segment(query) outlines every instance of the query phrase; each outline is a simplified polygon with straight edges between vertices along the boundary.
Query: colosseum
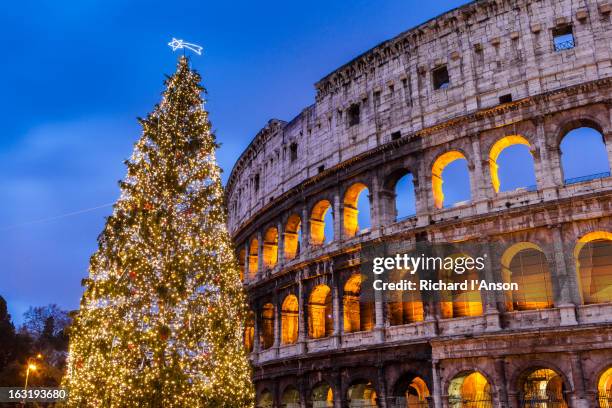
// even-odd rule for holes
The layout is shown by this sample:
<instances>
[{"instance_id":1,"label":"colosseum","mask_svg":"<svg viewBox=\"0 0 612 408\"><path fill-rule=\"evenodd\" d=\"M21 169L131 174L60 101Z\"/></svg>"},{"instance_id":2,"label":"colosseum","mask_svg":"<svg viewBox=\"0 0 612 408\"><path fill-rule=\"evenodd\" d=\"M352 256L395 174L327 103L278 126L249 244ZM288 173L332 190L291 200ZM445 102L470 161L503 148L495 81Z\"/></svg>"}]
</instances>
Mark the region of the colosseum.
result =
<instances>
[{"instance_id":1,"label":"colosseum","mask_svg":"<svg viewBox=\"0 0 612 408\"><path fill-rule=\"evenodd\" d=\"M571 408L612 407L612 112L612 4L605 0L477 0L437 17L372 48L315 83L317 99L289 122L272 118L239 157L227 181L228 219L252 313L245 331L245 345L250 353L258 407L388 407L506 407ZM463 290L443 300L416 291L399 295L377 292L374 298L364 298L365 287L371 284L362 269L364 247L397 243L410 250L424 245L472 243L486 249L486 269L467 274L492 282L521 284L518 292ZM502 159L507 147L525 149L528 160L515 166L532 168L535 184L511 189L504 188ZM566 159L583 146L594 149L591 157L604 157L604 171L570 177ZM444 183L448 168L464 165L468 200L448 202L453 182ZM576 134L596 134L595 145L579 142L569 151L563 142ZM440 279L451 279L440 270Z\"/></svg>"}]
</instances>

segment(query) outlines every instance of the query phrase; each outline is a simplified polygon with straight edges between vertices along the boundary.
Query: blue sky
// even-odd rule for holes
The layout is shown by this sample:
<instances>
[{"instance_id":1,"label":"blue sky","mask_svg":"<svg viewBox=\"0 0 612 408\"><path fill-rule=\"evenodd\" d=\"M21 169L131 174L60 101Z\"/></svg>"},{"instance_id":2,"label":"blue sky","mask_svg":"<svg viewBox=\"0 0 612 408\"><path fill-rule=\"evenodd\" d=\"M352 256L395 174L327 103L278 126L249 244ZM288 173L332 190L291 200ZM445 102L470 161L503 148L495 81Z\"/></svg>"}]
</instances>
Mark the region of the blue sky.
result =
<instances>
[{"instance_id":1,"label":"blue sky","mask_svg":"<svg viewBox=\"0 0 612 408\"><path fill-rule=\"evenodd\" d=\"M87 0L72 1L30 0L6 3L0 6L0 32L4 41L0 73L3 83L0 105L1 124L0 143L0 295L4 296L16 321L29 306L56 303L65 308L77 308L81 293L80 280L87 275L88 258L96 250L96 239L111 208L107 207L54 219L50 218L114 203L118 196L117 181L124 176L123 160L128 157L140 131L135 118L149 112L161 93L163 74L173 73L176 57L166 44L173 36L204 45L204 57L193 57L193 66L201 72L209 92L208 108L222 148L217 157L228 175L234 161L258 130L272 117L289 120L314 100L314 81L378 43L464 2L447 0L426 3L411 0L369 1L249 2L169 1Z\"/></svg>"}]
</instances>

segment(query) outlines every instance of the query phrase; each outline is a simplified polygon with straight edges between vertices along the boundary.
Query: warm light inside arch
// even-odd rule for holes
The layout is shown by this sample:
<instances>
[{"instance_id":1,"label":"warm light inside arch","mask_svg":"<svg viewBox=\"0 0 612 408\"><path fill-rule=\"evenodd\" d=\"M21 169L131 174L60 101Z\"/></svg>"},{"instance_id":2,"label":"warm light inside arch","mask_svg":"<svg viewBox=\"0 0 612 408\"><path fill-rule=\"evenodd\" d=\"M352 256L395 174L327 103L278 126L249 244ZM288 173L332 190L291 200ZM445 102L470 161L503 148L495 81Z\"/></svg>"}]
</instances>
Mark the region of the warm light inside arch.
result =
<instances>
[{"instance_id":1,"label":"warm light inside arch","mask_svg":"<svg viewBox=\"0 0 612 408\"><path fill-rule=\"evenodd\" d=\"M359 210L358 209L358 201L360 196L364 190L367 190L367 186L362 183L354 183L345 193L343 204L343 225L345 237L349 238L355 236L360 230L358 219Z\"/></svg>"},{"instance_id":2,"label":"warm light inside arch","mask_svg":"<svg viewBox=\"0 0 612 408\"><path fill-rule=\"evenodd\" d=\"M292 214L288 219L285 227L284 238L284 256L287 261L294 259L299 253L299 237L301 225L301 221L300 217L296 214Z\"/></svg>"},{"instance_id":3,"label":"warm light inside arch","mask_svg":"<svg viewBox=\"0 0 612 408\"><path fill-rule=\"evenodd\" d=\"M325 216L332 207L328 200L321 200L313 207L311 215L310 224L310 240L313 245L321 245L325 243Z\"/></svg>"},{"instance_id":4,"label":"warm light inside arch","mask_svg":"<svg viewBox=\"0 0 612 408\"><path fill-rule=\"evenodd\" d=\"M256 277L258 270L258 259L259 245L258 240L255 238L251 240L249 247L248 269L249 277L252 279Z\"/></svg>"},{"instance_id":5,"label":"warm light inside arch","mask_svg":"<svg viewBox=\"0 0 612 408\"><path fill-rule=\"evenodd\" d=\"M273 268L277 264L278 258L278 230L274 227L270 227L264 235L263 246L263 263L266 268Z\"/></svg>"},{"instance_id":6,"label":"warm light inside arch","mask_svg":"<svg viewBox=\"0 0 612 408\"><path fill-rule=\"evenodd\" d=\"M529 148L531 154L531 146L528 140L524 137L520 135L509 135L498 140L492 147L489 154L489 161L491 181L494 189L496 193L499 192L500 184L497 160L502 151L508 147L515 145L524 145Z\"/></svg>"},{"instance_id":7,"label":"warm light inside arch","mask_svg":"<svg viewBox=\"0 0 612 408\"><path fill-rule=\"evenodd\" d=\"M331 292L329 286L322 284L316 286L311 292L308 303L308 321L309 337L316 339L331 336L333 333L333 314Z\"/></svg>"},{"instance_id":8,"label":"warm light inside arch","mask_svg":"<svg viewBox=\"0 0 612 408\"><path fill-rule=\"evenodd\" d=\"M589 258L587 254L582 254L583 249L590 243L594 243L608 242L612 246L612 232L604 231L595 231L586 234L579 239L574 249L574 254L575 266L581 295L583 303L587 304L607 302L612 302L612 251L609 246L598 254L600 256L594 256L593 252Z\"/></svg>"},{"instance_id":9,"label":"warm light inside arch","mask_svg":"<svg viewBox=\"0 0 612 408\"><path fill-rule=\"evenodd\" d=\"M437 158L432 167L432 188L435 207L439 209L443 208L444 199L442 174L445 168L451 163L457 160L466 158L460 151L450 151L443 154Z\"/></svg>"},{"instance_id":10,"label":"warm light inside arch","mask_svg":"<svg viewBox=\"0 0 612 408\"><path fill-rule=\"evenodd\" d=\"M298 332L298 298L294 295L288 295L283 302L282 306L281 335L281 340L282 344L294 344L297 342Z\"/></svg>"}]
</instances>

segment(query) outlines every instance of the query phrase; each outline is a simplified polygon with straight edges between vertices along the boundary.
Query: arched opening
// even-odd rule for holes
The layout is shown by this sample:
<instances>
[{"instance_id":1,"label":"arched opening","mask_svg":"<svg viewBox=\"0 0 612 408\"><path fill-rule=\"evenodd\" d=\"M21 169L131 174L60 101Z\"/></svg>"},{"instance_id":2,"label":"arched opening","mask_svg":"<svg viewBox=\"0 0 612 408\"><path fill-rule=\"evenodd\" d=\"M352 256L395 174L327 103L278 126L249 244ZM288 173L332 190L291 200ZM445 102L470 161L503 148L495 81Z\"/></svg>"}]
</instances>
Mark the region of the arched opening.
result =
<instances>
[{"instance_id":1,"label":"arched opening","mask_svg":"<svg viewBox=\"0 0 612 408\"><path fill-rule=\"evenodd\" d=\"M253 238L249 246L249 261L248 266L249 278L253 280L256 276L258 271L258 254L259 244L257 239Z\"/></svg>"},{"instance_id":2,"label":"arched opening","mask_svg":"<svg viewBox=\"0 0 612 408\"><path fill-rule=\"evenodd\" d=\"M416 215L416 200L414 186L414 176L410 173L405 173L397 180L394 187L395 195L395 220L399 221L413 217Z\"/></svg>"},{"instance_id":3,"label":"arched opening","mask_svg":"<svg viewBox=\"0 0 612 408\"><path fill-rule=\"evenodd\" d=\"M604 408L612 408L612 367L609 367L600 377L598 383L598 397L599 407Z\"/></svg>"},{"instance_id":4,"label":"arched opening","mask_svg":"<svg viewBox=\"0 0 612 408\"><path fill-rule=\"evenodd\" d=\"M429 390L424 380L420 377L410 374L401 376L395 385L393 398L391 406L395 408L428 408L429 406L428 398L430 394Z\"/></svg>"},{"instance_id":5,"label":"arched opening","mask_svg":"<svg viewBox=\"0 0 612 408\"><path fill-rule=\"evenodd\" d=\"M300 217L296 214L292 214L288 219L285 227L284 238L284 256L287 261L291 260L295 258L299 255L302 237L301 230L301 221Z\"/></svg>"},{"instance_id":6,"label":"arched opening","mask_svg":"<svg viewBox=\"0 0 612 408\"><path fill-rule=\"evenodd\" d=\"M238 253L237 259L240 277L240 281L243 282L245 277L245 269L246 251L243 247Z\"/></svg>"},{"instance_id":7,"label":"arched opening","mask_svg":"<svg viewBox=\"0 0 612 408\"><path fill-rule=\"evenodd\" d=\"M275 315L274 307L272 303L266 303L263 307L261 317L262 322L261 329L261 334L260 343L263 350L270 348L274 342L274 313Z\"/></svg>"},{"instance_id":8,"label":"arched opening","mask_svg":"<svg viewBox=\"0 0 612 408\"><path fill-rule=\"evenodd\" d=\"M469 172L465 156L460 151L450 151L441 155L434 163L432 169L432 188L435 207L439 209L450 206L462 203L471 199ZM443 183L447 186L443 188Z\"/></svg>"},{"instance_id":9,"label":"arched opening","mask_svg":"<svg viewBox=\"0 0 612 408\"><path fill-rule=\"evenodd\" d=\"M264 235L263 250L263 263L265 268L273 268L277 264L278 256L278 230L274 227L270 227Z\"/></svg>"},{"instance_id":10,"label":"arched opening","mask_svg":"<svg viewBox=\"0 0 612 408\"><path fill-rule=\"evenodd\" d=\"M553 370L546 368L532 368L522 375L519 381L520 398L523 406L529 407L554 408L568 408L564 397L565 385L561 376Z\"/></svg>"},{"instance_id":11,"label":"arched opening","mask_svg":"<svg viewBox=\"0 0 612 408\"><path fill-rule=\"evenodd\" d=\"M404 291L392 291L388 292L389 298L387 302L389 322L391 326L408 324L423 321L424 317L424 313L423 304L419 290L406 290ZM389 278L389 282L394 282L398 283L404 281L414 282L417 288L419 279L418 274L411 274L409 270L396 270L391 272Z\"/></svg>"},{"instance_id":12,"label":"arched opening","mask_svg":"<svg viewBox=\"0 0 612 408\"><path fill-rule=\"evenodd\" d=\"M592 127L580 127L569 131L563 137L560 144L561 160L561 165L565 184L570 184L610 176L610 168L607 151L604 138L601 132Z\"/></svg>"},{"instance_id":13,"label":"arched opening","mask_svg":"<svg viewBox=\"0 0 612 408\"><path fill-rule=\"evenodd\" d=\"M244 341L245 348L248 353L253 352L254 342L254 336L255 328L254 330L255 315L253 311L249 311L247 318L245 322Z\"/></svg>"},{"instance_id":14,"label":"arched opening","mask_svg":"<svg viewBox=\"0 0 612 408\"><path fill-rule=\"evenodd\" d=\"M308 305L308 323L309 337L315 339L331 336L333 333L333 322L332 299L331 290L327 285L321 284L314 288L310 295Z\"/></svg>"},{"instance_id":15,"label":"arched opening","mask_svg":"<svg viewBox=\"0 0 612 408\"><path fill-rule=\"evenodd\" d=\"M578 274L583 303L588 304L612 302L612 233L605 231L595 231L587 234L580 238L574 250L574 258L576 262L576 270Z\"/></svg>"},{"instance_id":16,"label":"arched opening","mask_svg":"<svg viewBox=\"0 0 612 408\"><path fill-rule=\"evenodd\" d=\"M531 150L531 146L528 140L522 136L518 135L509 135L500 139L492 146L489 156L489 161L491 180L495 192L515 190L519 188L530 188L536 184L535 175L534 163Z\"/></svg>"},{"instance_id":17,"label":"arched opening","mask_svg":"<svg viewBox=\"0 0 612 408\"><path fill-rule=\"evenodd\" d=\"M329 200L320 200L313 208L310 221L310 238L312 245L321 245L333 241L333 210Z\"/></svg>"},{"instance_id":18,"label":"arched opening","mask_svg":"<svg viewBox=\"0 0 612 408\"><path fill-rule=\"evenodd\" d=\"M257 400L257 408L273 408L273 397L271 393L267 390L263 390L260 394L258 399Z\"/></svg>"},{"instance_id":19,"label":"arched opening","mask_svg":"<svg viewBox=\"0 0 612 408\"><path fill-rule=\"evenodd\" d=\"M440 309L442 318L451 318L483 315L483 310L482 301L480 292L477 287L473 288L468 283L467 288L463 289L448 290L440 291ZM458 284L466 281L479 280L477 268L473 267L471 268L463 267L463 273L459 273L458 265L465 265L465 259L471 257L465 254L455 254L445 258L444 266L439 272L439 280L449 283ZM445 260L453 260L448 262Z\"/></svg>"},{"instance_id":20,"label":"arched opening","mask_svg":"<svg viewBox=\"0 0 612 408\"><path fill-rule=\"evenodd\" d=\"M459 374L451 380L448 391L450 408L464 408L468 407L489 408L493 407L491 387L486 377L477 371L470 371Z\"/></svg>"},{"instance_id":21,"label":"arched opening","mask_svg":"<svg viewBox=\"0 0 612 408\"><path fill-rule=\"evenodd\" d=\"M281 408L301 408L299 392L296 388L292 386L288 386L283 393L281 397Z\"/></svg>"},{"instance_id":22,"label":"arched opening","mask_svg":"<svg viewBox=\"0 0 612 408\"><path fill-rule=\"evenodd\" d=\"M348 407L352 408L378 408L377 399L377 394L371 382L361 381L350 386L347 392Z\"/></svg>"},{"instance_id":23,"label":"arched opening","mask_svg":"<svg viewBox=\"0 0 612 408\"><path fill-rule=\"evenodd\" d=\"M314 387L311 396L311 400L312 408L333 408L333 391L331 387L326 383L322 383Z\"/></svg>"},{"instance_id":24,"label":"arched opening","mask_svg":"<svg viewBox=\"0 0 612 408\"><path fill-rule=\"evenodd\" d=\"M374 325L373 306L373 302L361 298L361 287L364 277L360 274L356 274L349 278L344 287L343 305L344 307L344 332L348 333L360 331L368 331L372 329Z\"/></svg>"},{"instance_id":25,"label":"arched opening","mask_svg":"<svg viewBox=\"0 0 612 408\"><path fill-rule=\"evenodd\" d=\"M371 227L370 216L370 204L368 194L368 189L366 185L362 183L355 183L347 190L344 197L343 216L343 225L345 237L349 238L354 236L365 229Z\"/></svg>"},{"instance_id":26,"label":"arched opening","mask_svg":"<svg viewBox=\"0 0 612 408\"><path fill-rule=\"evenodd\" d=\"M282 344L294 344L297 342L298 332L298 298L294 295L288 295L283 302L282 306L281 333L281 340Z\"/></svg>"},{"instance_id":27,"label":"arched opening","mask_svg":"<svg viewBox=\"0 0 612 408\"><path fill-rule=\"evenodd\" d=\"M535 310L553 307L553 287L547 259L540 247L530 242L521 242L513 245L506 250L501 259L502 277L503 283L516 283L519 290L510 290L505 293L507 311Z\"/></svg>"}]
</instances>

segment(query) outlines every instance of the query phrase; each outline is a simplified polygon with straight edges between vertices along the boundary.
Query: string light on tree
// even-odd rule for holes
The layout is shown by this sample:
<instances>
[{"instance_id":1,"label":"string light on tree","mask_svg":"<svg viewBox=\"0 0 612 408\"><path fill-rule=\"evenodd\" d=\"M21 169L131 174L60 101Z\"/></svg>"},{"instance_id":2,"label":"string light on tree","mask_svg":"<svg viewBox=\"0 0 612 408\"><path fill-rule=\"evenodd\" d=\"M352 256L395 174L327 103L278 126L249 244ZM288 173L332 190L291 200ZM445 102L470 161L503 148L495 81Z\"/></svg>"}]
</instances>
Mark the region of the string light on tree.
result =
<instances>
[{"instance_id":1,"label":"string light on tree","mask_svg":"<svg viewBox=\"0 0 612 408\"><path fill-rule=\"evenodd\" d=\"M183 56L179 60L176 72L166 80L162 100L146 118L140 120L143 130L130 159L126 161L127 177L120 183L121 195L99 238L99 250L91 257L89 277L83 281L85 288L78 314L71 329L67 374L63 384L69 389L68 407L251 407L254 399L250 368L242 342L246 300L239 277L239 270L226 226L223 191L215 155L218 146L205 110L199 73L190 68L188 59ZM187 43L181 42L182 47L192 47Z\"/></svg>"}]
</instances>

